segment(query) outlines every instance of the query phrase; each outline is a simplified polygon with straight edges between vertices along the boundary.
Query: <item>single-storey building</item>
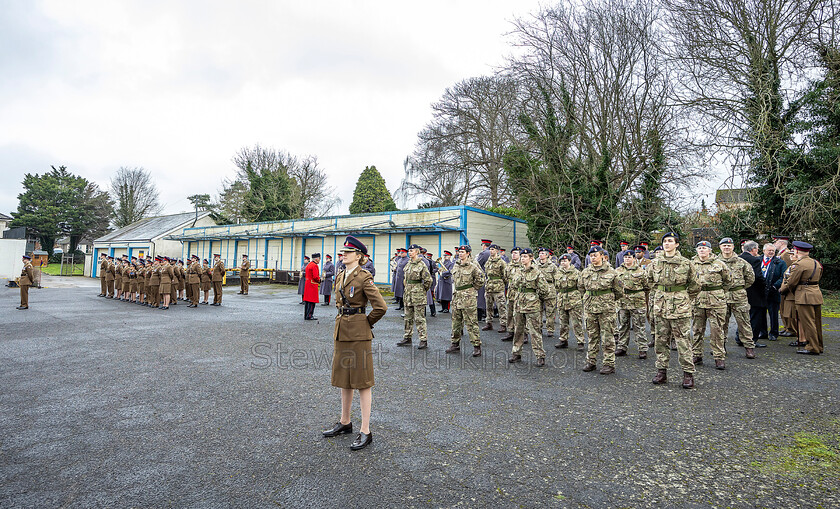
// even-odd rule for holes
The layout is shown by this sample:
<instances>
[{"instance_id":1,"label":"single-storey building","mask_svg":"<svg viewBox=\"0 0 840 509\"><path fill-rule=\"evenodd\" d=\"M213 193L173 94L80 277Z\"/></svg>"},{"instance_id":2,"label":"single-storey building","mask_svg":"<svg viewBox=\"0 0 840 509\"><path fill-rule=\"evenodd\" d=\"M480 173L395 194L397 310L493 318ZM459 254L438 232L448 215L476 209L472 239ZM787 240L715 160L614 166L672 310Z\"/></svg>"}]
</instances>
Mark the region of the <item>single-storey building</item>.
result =
<instances>
[{"instance_id":1,"label":"single-storey building","mask_svg":"<svg viewBox=\"0 0 840 509\"><path fill-rule=\"evenodd\" d=\"M225 225L187 227L181 232L169 234L166 239L183 242L183 251L178 255L183 258L196 254L201 258L211 259L213 254L219 253L228 268L238 267L242 254L247 254L253 268L261 268L296 271L301 269L303 257L314 253L329 254L335 259L347 235L355 235L367 245L376 270L375 282L385 284L391 283L390 260L397 248L404 248L416 243L426 248L436 260L444 250L454 251L455 246L469 244L474 248L474 256L481 249L479 240L486 238L509 250L514 246L528 247L527 224L523 220L467 206L447 207L267 222Z\"/></svg>"},{"instance_id":2,"label":"single-storey building","mask_svg":"<svg viewBox=\"0 0 840 509\"><path fill-rule=\"evenodd\" d=\"M185 228L204 227L215 225L215 221L210 217L210 211L198 212L191 212L146 218L119 229L93 241L93 253L86 257L85 268L85 274L94 277L98 277L99 264L98 260L101 253L105 253L116 258L126 254L130 257L147 258L155 256L166 256L178 258L182 256L183 248L180 241L166 238L172 235L181 234Z\"/></svg>"}]
</instances>

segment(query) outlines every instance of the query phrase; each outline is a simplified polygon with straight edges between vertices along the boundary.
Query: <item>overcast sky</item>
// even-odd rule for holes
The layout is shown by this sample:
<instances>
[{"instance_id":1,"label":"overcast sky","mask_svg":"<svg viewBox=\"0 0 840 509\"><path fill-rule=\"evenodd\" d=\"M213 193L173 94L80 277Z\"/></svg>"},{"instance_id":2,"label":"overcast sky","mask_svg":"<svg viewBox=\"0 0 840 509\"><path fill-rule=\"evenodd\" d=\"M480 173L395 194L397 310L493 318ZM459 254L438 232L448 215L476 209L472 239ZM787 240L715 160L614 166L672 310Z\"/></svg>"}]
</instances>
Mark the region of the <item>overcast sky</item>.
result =
<instances>
[{"instance_id":1,"label":"overcast sky","mask_svg":"<svg viewBox=\"0 0 840 509\"><path fill-rule=\"evenodd\" d=\"M510 20L538 10L538 0L440 0L412 3L392 1L78 1L0 0L0 176L0 212L15 212L24 172L42 173L59 164L107 189L110 177L119 166L143 167L153 173L166 214L189 210L188 195L199 193L218 194L223 179L234 176L232 157L241 147L257 144L282 149L299 156L316 155L343 201L338 213L346 213L358 175L366 165L376 165L393 193L402 178L402 162L412 150L418 133L431 116L430 104L440 97L445 88L465 78L493 73L511 51L505 35L511 28Z\"/></svg>"}]
</instances>

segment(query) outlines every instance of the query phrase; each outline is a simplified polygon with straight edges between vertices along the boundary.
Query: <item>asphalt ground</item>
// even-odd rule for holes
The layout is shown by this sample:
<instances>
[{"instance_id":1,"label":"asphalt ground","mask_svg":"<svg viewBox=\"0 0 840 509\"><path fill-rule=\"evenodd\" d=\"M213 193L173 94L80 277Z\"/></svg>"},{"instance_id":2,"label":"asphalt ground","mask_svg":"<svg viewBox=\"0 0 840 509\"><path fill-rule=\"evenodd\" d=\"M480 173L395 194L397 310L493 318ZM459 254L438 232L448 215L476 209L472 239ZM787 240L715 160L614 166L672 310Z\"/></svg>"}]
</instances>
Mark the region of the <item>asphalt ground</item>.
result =
<instances>
[{"instance_id":1,"label":"asphalt ground","mask_svg":"<svg viewBox=\"0 0 840 509\"><path fill-rule=\"evenodd\" d=\"M163 311L96 297L99 282L87 278L44 278L47 288L30 290L30 310L17 312L18 290L0 287L0 507L424 507L428 506L677 507L840 507L840 477L789 472L771 467L797 432L807 431L834 437L840 432L838 319L826 319L824 356L797 356L784 339L757 351L758 359L748 361L730 339L726 371L714 370L707 344L705 365L697 369L697 390L683 390L675 354L667 386L653 386L654 358L618 357L617 374L582 373L584 353L549 347L548 367L537 368L528 344L520 366L506 363L511 343L502 343L496 331L483 332L484 356L473 360L465 342L461 355L446 355L451 315L429 317L430 349L396 348L404 328L399 313L392 308L374 330L375 377L372 421L373 445L359 452L348 450L355 434L324 440L320 432L339 419L339 394L330 384L334 307L315 307L319 321L305 322L295 287L254 285L249 296L236 295L237 287L227 286L222 307L187 308L185 302ZM360 422L357 398L352 412L355 428Z\"/></svg>"}]
</instances>

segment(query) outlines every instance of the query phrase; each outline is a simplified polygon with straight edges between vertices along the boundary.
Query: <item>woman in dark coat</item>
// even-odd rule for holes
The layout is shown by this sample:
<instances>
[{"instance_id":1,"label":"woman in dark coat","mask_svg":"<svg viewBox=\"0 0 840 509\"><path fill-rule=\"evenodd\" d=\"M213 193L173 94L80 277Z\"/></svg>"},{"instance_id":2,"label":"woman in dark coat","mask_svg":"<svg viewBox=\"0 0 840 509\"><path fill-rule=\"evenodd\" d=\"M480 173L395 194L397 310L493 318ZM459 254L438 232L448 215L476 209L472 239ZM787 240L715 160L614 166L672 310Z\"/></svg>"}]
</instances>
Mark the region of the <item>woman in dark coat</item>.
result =
<instances>
[{"instance_id":1,"label":"woman in dark coat","mask_svg":"<svg viewBox=\"0 0 840 509\"><path fill-rule=\"evenodd\" d=\"M332 261L331 255L327 254L325 257L325 262L323 266L322 282L321 287L321 294L325 297L322 306L329 306L333 285L333 278L335 275L335 267Z\"/></svg>"},{"instance_id":2,"label":"woman in dark coat","mask_svg":"<svg viewBox=\"0 0 840 509\"><path fill-rule=\"evenodd\" d=\"M300 304L304 304L303 295L304 297L305 282L306 278L305 277L305 273L306 267L309 263L311 259L307 256L304 256L304 260L300 272L300 277L299 284L298 293L301 297L301 301Z\"/></svg>"},{"instance_id":3,"label":"woman in dark coat","mask_svg":"<svg viewBox=\"0 0 840 509\"><path fill-rule=\"evenodd\" d=\"M360 266L367 259L367 247L354 237L348 236L343 247L345 268L335 278L335 303L338 310L334 331L334 351L331 380L332 385L341 388L341 418L331 429L323 431L325 438L354 432L350 416L354 390L358 390L362 420L359 434L350 446L352 450L362 449L373 442L369 426L374 380L371 343L373 326L386 312L387 306L374 282L371 273ZM369 301L372 307L370 314L364 314Z\"/></svg>"}]
</instances>

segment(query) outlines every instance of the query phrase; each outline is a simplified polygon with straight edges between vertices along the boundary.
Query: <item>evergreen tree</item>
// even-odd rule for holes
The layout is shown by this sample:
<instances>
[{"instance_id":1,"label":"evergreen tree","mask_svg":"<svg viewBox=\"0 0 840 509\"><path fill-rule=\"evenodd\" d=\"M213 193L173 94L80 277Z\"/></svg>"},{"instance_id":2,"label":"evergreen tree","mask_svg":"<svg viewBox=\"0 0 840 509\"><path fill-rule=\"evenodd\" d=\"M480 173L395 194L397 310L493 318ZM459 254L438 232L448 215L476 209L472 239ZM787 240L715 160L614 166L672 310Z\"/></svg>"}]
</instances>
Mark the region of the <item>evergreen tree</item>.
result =
<instances>
[{"instance_id":1,"label":"evergreen tree","mask_svg":"<svg viewBox=\"0 0 840 509\"><path fill-rule=\"evenodd\" d=\"M349 208L350 214L372 213L398 210L394 201L386 186L384 179L374 166L368 166L361 174L356 185L353 196L353 200Z\"/></svg>"}]
</instances>

